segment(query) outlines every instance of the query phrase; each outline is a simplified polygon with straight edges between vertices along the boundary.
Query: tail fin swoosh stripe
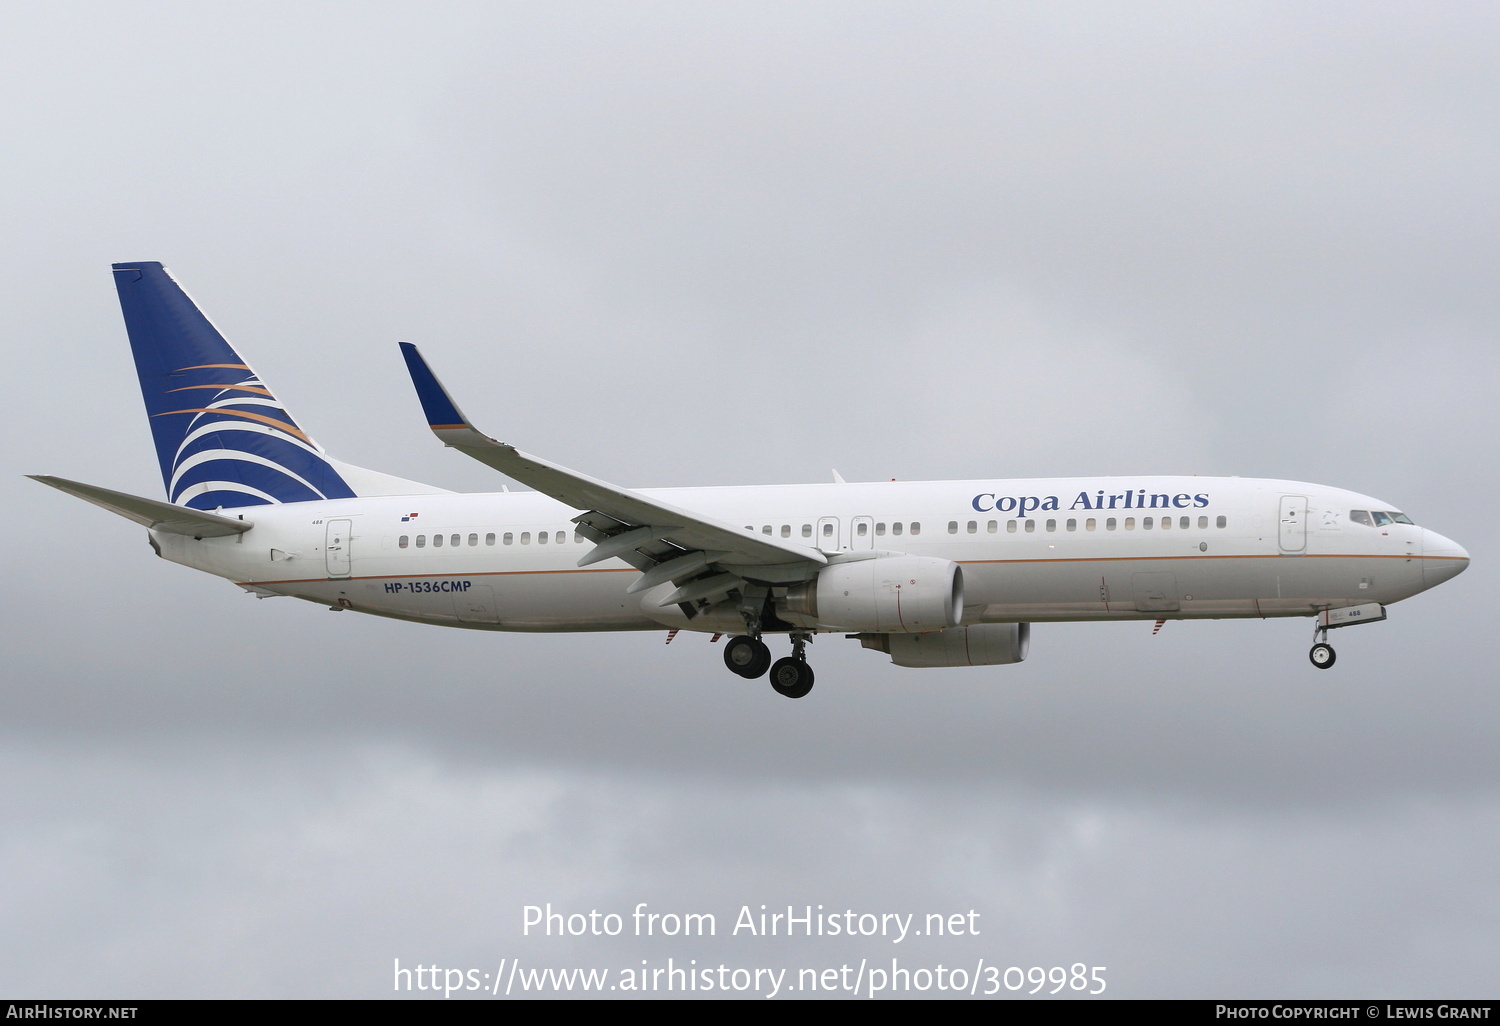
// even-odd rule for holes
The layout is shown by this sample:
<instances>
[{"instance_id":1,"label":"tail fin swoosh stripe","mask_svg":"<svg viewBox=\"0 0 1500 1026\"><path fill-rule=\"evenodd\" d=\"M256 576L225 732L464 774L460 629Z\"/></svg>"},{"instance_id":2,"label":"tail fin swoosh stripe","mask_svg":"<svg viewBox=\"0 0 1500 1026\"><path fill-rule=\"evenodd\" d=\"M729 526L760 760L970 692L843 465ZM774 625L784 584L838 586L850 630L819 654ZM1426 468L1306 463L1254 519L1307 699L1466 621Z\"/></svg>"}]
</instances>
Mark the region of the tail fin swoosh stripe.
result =
<instances>
[{"instance_id":1,"label":"tail fin swoosh stripe","mask_svg":"<svg viewBox=\"0 0 1500 1026\"><path fill-rule=\"evenodd\" d=\"M179 368L171 373L181 373L189 370L208 369L232 369L251 370L245 363L220 363L218 364L202 364Z\"/></svg>"},{"instance_id":2,"label":"tail fin swoosh stripe","mask_svg":"<svg viewBox=\"0 0 1500 1026\"><path fill-rule=\"evenodd\" d=\"M310 498L328 498L316 486L279 464L256 454L222 449L202 450L179 462L170 489L171 494L179 493L187 486L201 480L206 480L210 472L218 479L226 476L225 472L231 463L242 463L255 465L286 477L307 489ZM213 467L212 471L207 471L205 467ZM228 476L244 476L239 473Z\"/></svg>"},{"instance_id":3,"label":"tail fin swoosh stripe","mask_svg":"<svg viewBox=\"0 0 1500 1026\"><path fill-rule=\"evenodd\" d=\"M207 484L222 487L232 486L254 494L276 496L282 502L314 501L326 497L310 486L275 466L268 466L238 458L237 454L231 454L226 458L207 461L183 472L176 483L171 499L175 502L181 502L184 495L192 495L195 489Z\"/></svg>"},{"instance_id":4,"label":"tail fin swoosh stripe","mask_svg":"<svg viewBox=\"0 0 1500 1026\"><path fill-rule=\"evenodd\" d=\"M270 392L262 386L247 384L216 384L186 385L175 389L166 390L170 393L191 390L203 390L214 389L222 391L239 391L250 392L262 396L274 398Z\"/></svg>"},{"instance_id":5,"label":"tail fin swoosh stripe","mask_svg":"<svg viewBox=\"0 0 1500 1026\"><path fill-rule=\"evenodd\" d=\"M251 411L260 410L265 415L274 415L278 423L289 424L296 429L296 425L273 396L231 395L220 398L216 398L206 403L202 410L220 411L241 408ZM306 438L307 443L320 452L322 451L311 438Z\"/></svg>"},{"instance_id":6,"label":"tail fin swoosh stripe","mask_svg":"<svg viewBox=\"0 0 1500 1026\"><path fill-rule=\"evenodd\" d=\"M195 466L212 461L221 468L237 456L247 461L243 473L229 473L224 476L249 481L273 495L279 494L262 468L272 468L287 476L285 492L280 501L306 501L316 498L350 498L355 494L342 477L332 470L323 456L294 439L255 425L221 421L204 426L176 456L173 476L168 485L169 497L183 490L183 478ZM189 480L196 480L203 472L197 470Z\"/></svg>"},{"instance_id":7,"label":"tail fin swoosh stripe","mask_svg":"<svg viewBox=\"0 0 1500 1026\"><path fill-rule=\"evenodd\" d=\"M223 408L191 408L193 409L170 410L152 414L152 418L180 414L215 414L249 419L284 431L303 441L311 441L304 433L293 425L267 416Z\"/></svg>"},{"instance_id":8,"label":"tail fin swoosh stripe","mask_svg":"<svg viewBox=\"0 0 1500 1026\"><path fill-rule=\"evenodd\" d=\"M326 462L324 455L308 441L304 441L286 433L273 431L254 423L240 420L211 420L199 423L184 439L174 456L174 466L187 456L211 446L221 446L260 453L281 463L296 466L300 472L311 472L316 464ZM228 440L217 436L232 433Z\"/></svg>"},{"instance_id":9,"label":"tail fin swoosh stripe","mask_svg":"<svg viewBox=\"0 0 1500 1026\"><path fill-rule=\"evenodd\" d=\"M174 501L189 508L207 511L251 505L276 504L282 501L269 494L232 481L203 482L195 487L201 490Z\"/></svg>"}]
</instances>

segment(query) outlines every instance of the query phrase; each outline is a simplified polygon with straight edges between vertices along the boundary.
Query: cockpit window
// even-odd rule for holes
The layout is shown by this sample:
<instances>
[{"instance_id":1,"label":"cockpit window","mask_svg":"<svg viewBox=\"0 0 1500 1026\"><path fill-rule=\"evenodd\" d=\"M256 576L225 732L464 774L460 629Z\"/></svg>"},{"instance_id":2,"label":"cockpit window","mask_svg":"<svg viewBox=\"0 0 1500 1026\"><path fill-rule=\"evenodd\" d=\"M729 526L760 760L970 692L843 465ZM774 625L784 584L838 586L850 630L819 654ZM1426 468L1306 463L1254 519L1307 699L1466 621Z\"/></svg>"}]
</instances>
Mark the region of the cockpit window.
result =
<instances>
[{"instance_id":1,"label":"cockpit window","mask_svg":"<svg viewBox=\"0 0 1500 1026\"><path fill-rule=\"evenodd\" d=\"M1376 526L1389 526L1393 521L1389 514L1382 511L1372 511Z\"/></svg>"},{"instance_id":2,"label":"cockpit window","mask_svg":"<svg viewBox=\"0 0 1500 1026\"><path fill-rule=\"evenodd\" d=\"M1369 527L1374 527L1373 522L1368 511L1360 510L1351 510L1349 515L1350 521Z\"/></svg>"},{"instance_id":3,"label":"cockpit window","mask_svg":"<svg viewBox=\"0 0 1500 1026\"><path fill-rule=\"evenodd\" d=\"M1396 511L1389 511L1389 515L1396 523L1401 524L1411 525L1415 526L1413 521L1404 514Z\"/></svg>"}]
</instances>

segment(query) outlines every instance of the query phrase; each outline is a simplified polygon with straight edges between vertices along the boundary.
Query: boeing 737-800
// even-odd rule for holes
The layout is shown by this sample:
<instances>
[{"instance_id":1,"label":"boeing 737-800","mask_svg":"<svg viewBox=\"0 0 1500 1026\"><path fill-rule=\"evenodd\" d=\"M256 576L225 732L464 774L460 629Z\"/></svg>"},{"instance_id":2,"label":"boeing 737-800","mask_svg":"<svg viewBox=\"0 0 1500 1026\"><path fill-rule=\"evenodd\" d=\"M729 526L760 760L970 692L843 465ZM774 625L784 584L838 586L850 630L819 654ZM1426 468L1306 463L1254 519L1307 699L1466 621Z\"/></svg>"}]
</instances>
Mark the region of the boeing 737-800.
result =
<instances>
[{"instance_id":1,"label":"boeing 737-800","mask_svg":"<svg viewBox=\"0 0 1500 1026\"><path fill-rule=\"evenodd\" d=\"M684 630L731 636L722 652L728 669L748 679L769 674L778 694L802 698L814 684L805 646L818 633L844 633L906 667L1004 665L1026 659L1033 622L1300 616L1314 618L1313 665L1333 666L1328 630L1385 619L1387 605L1433 587L1465 570L1469 556L1458 544L1413 522L1389 502L1337 488L1291 481L1167 476L643 489L622 488L520 452L474 428L412 344L401 348L429 426L442 441L536 491L460 494L343 464L324 453L158 262L114 264L114 274L166 489L166 502L52 477L35 478L146 526L157 555L228 579L261 598L286 594L328 606L432 624L504 631ZM787 636L792 653L774 662L766 638Z\"/></svg>"}]
</instances>

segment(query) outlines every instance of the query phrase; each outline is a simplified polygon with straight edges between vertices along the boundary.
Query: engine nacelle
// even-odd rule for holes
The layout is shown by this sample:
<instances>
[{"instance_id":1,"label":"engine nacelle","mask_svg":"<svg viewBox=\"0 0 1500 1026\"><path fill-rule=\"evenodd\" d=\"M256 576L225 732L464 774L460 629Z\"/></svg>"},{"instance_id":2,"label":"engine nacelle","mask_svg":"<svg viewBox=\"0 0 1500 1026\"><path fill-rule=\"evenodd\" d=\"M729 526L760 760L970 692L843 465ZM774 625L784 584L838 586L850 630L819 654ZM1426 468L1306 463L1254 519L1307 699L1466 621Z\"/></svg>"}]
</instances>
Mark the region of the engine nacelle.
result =
<instances>
[{"instance_id":1,"label":"engine nacelle","mask_svg":"<svg viewBox=\"0 0 1500 1026\"><path fill-rule=\"evenodd\" d=\"M963 616L963 584L961 568L954 562L931 557L887 556L830 565L819 572L816 580L788 589L785 606L787 612L812 618L820 628L885 633L913 633L938 631L957 626Z\"/></svg>"},{"instance_id":2,"label":"engine nacelle","mask_svg":"<svg viewBox=\"0 0 1500 1026\"><path fill-rule=\"evenodd\" d=\"M983 624L924 634L862 634L858 636L864 647L887 653L896 665L919 668L1012 664L1022 662L1028 654L1030 627L1029 623L1009 624Z\"/></svg>"}]
</instances>

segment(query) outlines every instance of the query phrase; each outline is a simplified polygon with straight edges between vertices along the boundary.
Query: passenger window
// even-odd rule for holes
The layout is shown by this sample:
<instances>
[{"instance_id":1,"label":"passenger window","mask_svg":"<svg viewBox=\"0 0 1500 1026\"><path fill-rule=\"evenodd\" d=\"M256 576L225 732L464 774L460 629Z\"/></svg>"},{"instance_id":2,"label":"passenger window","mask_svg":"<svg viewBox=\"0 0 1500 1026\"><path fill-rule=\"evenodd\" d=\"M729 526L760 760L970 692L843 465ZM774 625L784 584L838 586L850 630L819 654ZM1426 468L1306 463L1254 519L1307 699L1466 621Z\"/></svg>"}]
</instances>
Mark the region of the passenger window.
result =
<instances>
[{"instance_id":1,"label":"passenger window","mask_svg":"<svg viewBox=\"0 0 1500 1026\"><path fill-rule=\"evenodd\" d=\"M864 537L868 535L869 527L868 523L864 522L861 522L857 524L856 532L859 537Z\"/></svg>"},{"instance_id":2,"label":"passenger window","mask_svg":"<svg viewBox=\"0 0 1500 1026\"><path fill-rule=\"evenodd\" d=\"M831 522L823 524L823 536L826 538L832 538L834 525Z\"/></svg>"},{"instance_id":3,"label":"passenger window","mask_svg":"<svg viewBox=\"0 0 1500 1026\"><path fill-rule=\"evenodd\" d=\"M539 531L537 534L537 544L547 544L549 540L549 535L547 531Z\"/></svg>"},{"instance_id":4,"label":"passenger window","mask_svg":"<svg viewBox=\"0 0 1500 1026\"><path fill-rule=\"evenodd\" d=\"M1225 516L1221 515L1217 517L1216 526L1221 529L1227 527L1227 520Z\"/></svg>"},{"instance_id":5,"label":"passenger window","mask_svg":"<svg viewBox=\"0 0 1500 1026\"><path fill-rule=\"evenodd\" d=\"M521 532L519 539L521 545L528 545L530 542L530 532Z\"/></svg>"},{"instance_id":6,"label":"passenger window","mask_svg":"<svg viewBox=\"0 0 1500 1026\"><path fill-rule=\"evenodd\" d=\"M566 539L566 531L559 531L555 533L554 542L557 544L564 544Z\"/></svg>"},{"instance_id":7,"label":"passenger window","mask_svg":"<svg viewBox=\"0 0 1500 1026\"><path fill-rule=\"evenodd\" d=\"M468 546L478 546L478 537L477 533L471 533L468 537Z\"/></svg>"},{"instance_id":8,"label":"passenger window","mask_svg":"<svg viewBox=\"0 0 1500 1026\"><path fill-rule=\"evenodd\" d=\"M987 532L992 534L997 533L998 526L997 521L992 520L987 522L986 528Z\"/></svg>"},{"instance_id":9,"label":"passenger window","mask_svg":"<svg viewBox=\"0 0 1500 1026\"><path fill-rule=\"evenodd\" d=\"M1125 530L1134 530L1135 526L1135 518L1131 517L1129 518L1125 518L1124 525Z\"/></svg>"},{"instance_id":10,"label":"passenger window","mask_svg":"<svg viewBox=\"0 0 1500 1026\"><path fill-rule=\"evenodd\" d=\"M782 524L780 530L780 535L784 538L789 538L791 535L791 528L789 524Z\"/></svg>"},{"instance_id":11,"label":"passenger window","mask_svg":"<svg viewBox=\"0 0 1500 1026\"><path fill-rule=\"evenodd\" d=\"M1197 525L1199 529L1206 529L1208 526L1208 518L1205 516L1199 516ZM1184 518L1185 522L1188 518Z\"/></svg>"},{"instance_id":12,"label":"passenger window","mask_svg":"<svg viewBox=\"0 0 1500 1026\"><path fill-rule=\"evenodd\" d=\"M804 538L812 538L812 524L803 524L801 530L801 536Z\"/></svg>"},{"instance_id":13,"label":"passenger window","mask_svg":"<svg viewBox=\"0 0 1500 1026\"><path fill-rule=\"evenodd\" d=\"M1149 517L1142 518L1142 528L1145 530L1149 530L1153 528L1153 518ZM1165 517L1163 522L1167 522Z\"/></svg>"},{"instance_id":14,"label":"passenger window","mask_svg":"<svg viewBox=\"0 0 1500 1026\"><path fill-rule=\"evenodd\" d=\"M455 547L461 545L461 536L458 534L453 534L450 538L450 545Z\"/></svg>"},{"instance_id":15,"label":"passenger window","mask_svg":"<svg viewBox=\"0 0 1500 1026\"><path fill-rule=\"evenodd\" d=\"M958 534L958 522L954 521L950 521L948 525L948 533L953 534Z\"/></svg>"},{"instance_id":16,"label":"passenger window","mask_svg":"<svg viewBox=\"0 0 1500 1026\"><path fill-rule=\"evenodd\" d=\"M514 542L514 536L512 532L504 532L502 540L504 545L512 545Z\"/></svg>"},{"instance_id":17,"label":"passenger window","mask_svg":"<svg viewBox=\"0 0 1500 1026\"><path fill-rule=\"evenodd\" d=\"M1057 521L1054 519L1050 519L1046 521L1046 530L1049 532L1055 532L1057 528Z\"/></svg>"},{"instance_id":18,"label":"passenger window","mask_svg":"<svg viewBox=\"0 0 1500 1026\"><path fill-rule=\"evenodd\" d=\"M416 548L424 548L426 544L426 535L420 535L416 537Z\"/></svg>"},{"instance_id":19,"label":"passenger window","mask_svg":"<svg viewBox=\"0 0 1500 1026\"><path fill-rule=\"evenodd\" d=\"M883 522L878 522L875 526L875 532L876 536L884 536L886 532L886 524Z\"/></svg>"},{"instance_id":20,"label":"passenger window","mask_svg":"<svg viewBox=\"0 0 1500 1026\"><path fill-rule=\"evenodd\" d=\"M408 548L409 542L409 536L403 535L398 538L398 548L403 549Z\"/></svg>"},{"instance_id":21,"label":"passenger window","mask_svg":"<svg viewBox=\"0 0 1500 1026\"><path fill-rule=\"evenodd\" d=\"M977 533L977 522L973 521L968 521L966 527L967 533L972 534Z\"/></svg>"},{"instance_id":22,"label":"passenger window","mask_svg":"<svg viewBox=\"0 0 1500 1026\"><path fill-rule=\"evenodd\" d=\"M1075 532L1077 529L1077 520L1070 518L1067 522L1066 527L1069 532Z\"/></svg>"},{"instance_id":23,"label":"passenger window","mask_svg":"<svg viewBox=\"0 0 1500 1026\"><path fill-rule=\"evenodd\" d=\"M1007 533L1016 533L1017 529L1017 521L1013 519L1007 522Z\"/></svg>"},{"instance_id":24,"label":"passenger window","mask_svg":"<svg viewBox=\"0 0 1500 1026\"><path fill-rule=\"evenodd\" d=\"M1035 521L1030 519L1025 521L1025 531L1028 533L1034 533L1035 529Z\"/></svg>"},{"instance_id":25,"label":"passenger window","mask_svg":"<svg viewBox=\"0 0 1500 1026\"><path fill-rule=\"evenodd\" d=\"M444 536L438 534L433 537L433 543L434 547L441 547L444 543Z\"/></svg>"},{"instance_id":26,"label":"passenger window","mask_svg":"<svg viewBox=\"0 0 1500 1026\"><path fill-rule=\"evenodd\" d=\"M1171 529L1173 526L1173 522L1171 517L1162 517L1160 527L1164 530Z\"/></svg>"},{"instance_id":27,"label":"passenger window","mask_svg":"<svg viewBox=\"0 0 1500 1026\"><path fill-rule=\"evenodd\" d=\"M1180 517L1179 526L1180 529L1185 530L1189 528L1191 520L1191 518L1187 516Z\"/></svg>"},{"instance_id":28,"label":"passenger window","mask_svg":"<svg viewBox=\"0 0 1500 1026\"><path fill-rule=\"evenodd\" d=\"M903 532L904 525L900 522L894 522L891 529L893 535L901 535Z\"/></svg>"},{"instance_id":29,"label":"passenger window","mask_svg":"<svg viewBox=\"0 0 1500 1026\"><path fill-rule=\"evenodd\" d=\"M772 529L771 525L763 525L762 529L762 534L768 536L772 535Z\"/></svg>"},{"instance_id":30,"label":"passenger window","mask_svg":"<svg viewBox=\"0 0 1500 1026\"><path fill-rule=\"evenodd\" d=\"M1117 523L1116 518L1106 518L1106 530L1112 531L1116 529Z\"/></svg>"},{"instance_id":31,"label":"passenger window","mask_svg":"<svg viewBox=\"0 0 1500 1026\"><path fill-rule=\"evenodd\" d=\"M1092 532L1096 530L1097 522L1095 518L1087 518L1085 522L1085 529Z\"/></svg>"},{"instance_id":32,"label":"passenger window","mask_svg":"<svg viewBox=\"0 0 1500 1026\"><path fill-rule=\"evenodd\" d=\"M493 533L487 533L485 539L485 544L488 546L494 546L496 542L496 535Z\"/></svg>"},{"instance_id":33,"label":"passenger window","mask_svg":"<svg viewBox=\"0 0 1500 1026\"><path fill-rule=\"evenodd\" d=\"M911 522L909 534L914 536L920 534L921 525L920 522Z\"/></svg>"}]
</instances>

